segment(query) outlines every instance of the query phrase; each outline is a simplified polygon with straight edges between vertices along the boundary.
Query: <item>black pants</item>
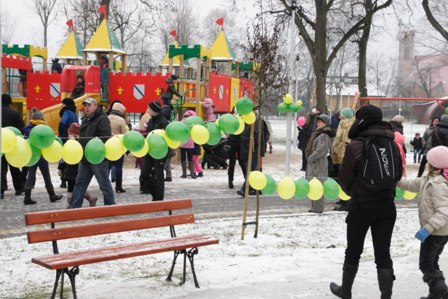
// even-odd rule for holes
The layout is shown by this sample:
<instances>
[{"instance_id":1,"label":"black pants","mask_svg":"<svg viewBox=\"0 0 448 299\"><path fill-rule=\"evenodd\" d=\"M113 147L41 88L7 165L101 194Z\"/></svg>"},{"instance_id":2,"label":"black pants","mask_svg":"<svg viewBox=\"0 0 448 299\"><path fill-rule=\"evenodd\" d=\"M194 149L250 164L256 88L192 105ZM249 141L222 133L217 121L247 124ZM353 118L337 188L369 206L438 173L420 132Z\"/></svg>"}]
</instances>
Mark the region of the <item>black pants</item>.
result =
<instances>
[{"instance_id":1,"label":"black pants","mask_svg":"<svg viewBox=\"0 0 448 299\"><path fill-rule=\"evenodd\" d=\"M307 160L305 152L305 148L303 151L302 149L302 166L301 170L304 171L306 171L307 165Z\"/></svg>"},{"instance_id":2,"label":"black pants","mask_svg":"<svg viewBox=\"0 0 448 299\"><path fill-rule=\"evenodd\" d=\"M427 161L426 155L423 155L422 159L421 160L418 172L418 176L416 177L421 177L423 175Z\"/></svg>"},{"instance_id":3,"label":"black pants","mask_svg":"<svg viewBox=\"0 0 448 299\"><path fill-rule=\"evenodd\" d=\"M188 162L192 163L193 161L194 148L180 148L181 160L181 162Z\"/></svg>"},{"instance_id":4,"label":"black pants","mask_svg":"<svg viewBox=\"0 0 448 299\"><path fill-rule=\"evenodd\" d=\"M22 190L24 187L21 170L8 164L4 155L0 158L2 159L1 164L1 191L2 195L5 192L7 184L7 178L8 166L11 173L14 189L17 191Z\"/></svg>"},{"instance_id":5,"label":"black pants","mask_svg":"<svg viewBox=\"0 0 448 299\"><path fill-rule=\"evenodd\" d=\"M393 199L386 200L364 203L356 202L350 206L346 220L347 226L347 248L345 254L345 263L350 265L357 266L364 247L364 241L367 233L370 227L374 249L375 261L378 269L390 269L394 267L390 255L390 246L392 234L396 218L396 208Z\"/></svg>"},{"instance_id":6,"label":"black pants","mask_svg":"<svg viewBox=\"0 0 448 299\"><path fill-rule=\"evenodd\" d=\"M148 155L145 155L144 162L141 173L142 179L142 191L152 195L153 201L162 201L164 198L164 183L165 185L164 177L164 173L165 159L157 160Z\"/></svg>"},{"instance_id":7,"label":"black pants","mask_svg":"<svg viewBox=\"0 0 448 299\"><path fill-rule=\"evenodd\" d=\"M37 169L38 167L44 179L45 187L48 189L53 189L49 167L48 163L44 163L40 162L39 163L35 165L28 168L28 173L25 188L26 189L30 190L34 188L36 180L36 175Z\"/></svg>"},{"instance_id":8,"label":"black pants","mask_svg":"<svg viewBox=\"0 0 448 299\"><path fill-rule=\"evenodd\" d=\"M229 182L233 182L234 178L234 174L236 162L238 159L238 162L243 173L243 176L246 175L246 170L244 161L241 161L239 158L239 151L238 153L235 149L231 148L228 155L229 155L228 174L228 180Z\"/></svg>"},{"instance_id":9,"label":"black pants","mask_svg":"<svg viewBox=\"0 0 448 299\"><path fill-rule=\"evenodd\" d=\"M448 236L439 236L431 235L421 244L420 249L419 264L419 268L423 274L427 277L434 273L436 273L440 271L439 263L438 263L440 256L443 251L445 246L448 241Z\"/></svg>"}]
</instances>

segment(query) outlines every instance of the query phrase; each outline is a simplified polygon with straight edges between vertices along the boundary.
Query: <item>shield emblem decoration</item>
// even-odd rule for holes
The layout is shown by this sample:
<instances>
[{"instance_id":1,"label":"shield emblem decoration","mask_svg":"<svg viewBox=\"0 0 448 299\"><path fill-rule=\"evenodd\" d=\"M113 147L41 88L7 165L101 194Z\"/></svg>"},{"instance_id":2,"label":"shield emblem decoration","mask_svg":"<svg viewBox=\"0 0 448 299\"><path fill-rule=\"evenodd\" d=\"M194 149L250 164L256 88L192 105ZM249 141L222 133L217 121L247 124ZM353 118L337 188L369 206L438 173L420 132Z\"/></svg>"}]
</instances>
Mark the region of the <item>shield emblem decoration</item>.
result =
<instances>
[{"instance_id":1,"label":"shield emblem decoration","mask_svg":"<svg viewBox=\"0 0 448 299\"><path fill-rule=\"evenodd\" d=\"M142 100L145 95L145 85L143 84L134 84L133 93L134 97L138 100Z\"/></svg>"},{"instance_id":2,"label":"shield emblem decoration","mask_svg":"<svg viewBox=\"0 0 448 299\"><path fill-rule=\"evenodd\" d=\"M219 99L222 100L223 98L224 91L224 87L225 86L221 85L219 87Z\"/></svg>"},{"instance_id":3,"label":"shield emblem decoration","mask_svg":"<svg viewBox=\"0 0 448 299\"><path fill-rule=\"evenodd\" d=\"M60 83L50 83L50 94L53 98L57 98L60 94Z\"/></svg>"}]
</instances>

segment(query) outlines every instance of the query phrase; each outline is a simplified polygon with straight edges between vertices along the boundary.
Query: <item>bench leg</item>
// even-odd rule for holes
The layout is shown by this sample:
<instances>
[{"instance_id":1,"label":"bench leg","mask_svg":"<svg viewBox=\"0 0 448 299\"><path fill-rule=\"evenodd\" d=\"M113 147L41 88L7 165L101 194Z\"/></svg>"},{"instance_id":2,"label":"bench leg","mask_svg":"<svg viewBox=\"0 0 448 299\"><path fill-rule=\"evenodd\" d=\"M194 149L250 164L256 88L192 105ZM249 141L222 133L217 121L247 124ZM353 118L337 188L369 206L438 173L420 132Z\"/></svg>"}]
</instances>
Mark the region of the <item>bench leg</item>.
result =
<instances>
[{"instance_id":1,"label":"bench leg","mask_svg":"<svg viewBox=\"0 0 448 299\"><path fill-rule=\"evenodd\" d=\"M195 285L196 288L200 288L199 283L198 283L195 271L194 264L194 255L198 254L198 250L197 248L193 248L187 252L186 255L188 258L190 262L191 267L194 281Z\"/></svg>"},{"instance_id":2,"label":"bench leg","mask_svg":"<svg viewBox=\"0 0 448 299\"><path fill-rule=\"evenodd\" d=\"M176 261L178 257L181 252L177 250L174 251L174 256L172 264L168 277L167 276L166 281L170 281L172 280L172 276L176 262Z\"/></svg>"},{"instance_id":3,"label":"bench leg","mask_svg":"<svg viewBox=\"0 0 448 299\"><path fill-rule=\"evenodd\" d=\"M59 283L59 280L61 276L62 273L63 275L63 270L61 269L57 270L56 271L56 276L54 284L53 293L52 291L51 299L54 299L56 295L57 288ZM62 287L61 288L62 290Z\"/></svg>"},{"instance_id":4,"label":"bench leg","mask_svg":"<svg viewBox=\"0 0 448 299\"><path fill-rule=\"evenodd\" d=\"M181 285L185 283L186 281L186 256L187 258L186 250L182 250L183 256L183 277L180 283Z\"/></svg>"},{"instance_id":5,"label":"bench leg","mask_svg":"<svg viewBox=\"0 0 448 299\"><path fill-rule=\"evenodd\" d=\"M65 272L68 275L71 285L73 297L73 299L77 299L76 288L75 279L77 274L78 276L79 272L79 267L76 266L69 270L66 267Z\"/></svg>"}]
</instances>

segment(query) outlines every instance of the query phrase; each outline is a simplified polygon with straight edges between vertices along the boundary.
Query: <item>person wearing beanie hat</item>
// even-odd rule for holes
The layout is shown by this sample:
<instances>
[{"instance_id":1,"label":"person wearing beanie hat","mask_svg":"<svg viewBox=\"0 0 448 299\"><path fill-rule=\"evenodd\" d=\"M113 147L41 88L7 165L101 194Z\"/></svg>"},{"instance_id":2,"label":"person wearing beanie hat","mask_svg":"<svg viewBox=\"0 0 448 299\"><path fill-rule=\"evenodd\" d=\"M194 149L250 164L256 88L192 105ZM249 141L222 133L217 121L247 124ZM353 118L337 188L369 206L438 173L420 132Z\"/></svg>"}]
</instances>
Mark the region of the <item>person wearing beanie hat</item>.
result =
<instances>
[{"instance_id":1,"label":"person wearing beanie hat","mask_svg":"<svg viewBox=\"0 0 448 299\"><path fill-rule=\"evenodd\" d=\"M351 298L351 289L358 270L359 261L363 250L367 231L371 229L379 289L381 293L381 298L391 298L394 278L393 263L390 254L390 245L396 218L396 209L394 200L396 185L401 177L401 159L398 148L394 141L394 135L390 123L382 121L383 115L381 109L372 105L367 105L360 108L355 114L356 120L349 131L348 136L352 141L346 145L344 156L339 171L338 181L341 188L345 193L351 196L351 200L346 221L347 227L347 245L343 267L342 284L330 283L331 292L341 298ZM386 161L389 170L388 181L381 185L377 185L373 188L365 182L365 175L363 171L370 161L369 157L373 155L372 151L377 152L377 147L381 147L384 155L381 161ZM372 170L379 170L378 166L386 168L383 163L375 167L369 166L369 176Z\"/></svg>"},{"instance_id":2,"label":"person wearing beanie hat","mask_svg":"<svg viewBox=\"0 0 448 299\"><path fill-rule=\"evenodd\" d=\"M442 270L439 264L439 260L448 239L448 147L444 146L437 146L428 151L427 158L429 165L429 170L428 175L413 179L407 178L402 178L398 184L399 187L407 191L420 193L420 200L418 201L419 219L421 228L416 233L415 237L421 241L419 261L419 267L423 275L423 281L429 285L429 294L426 298L448 298L448 290Z\"/></svg>"},{"instance_id":3,"label":"person wearing beanie hat","mask_svg":"<svg viewBox=\"0 0 448 299\"><path fill-rule=\"evenodd\" d=\"M431 123L428 128L427 127L422 137L423 141L423 156L421 160L417 176L420 177L423 175L427 161L426 154L427 156L428 151L432 148L433 144L433 140L435 128L436 128L441 119L441 118L437 116L432 118ZM437 145L439 145L437 140L434 142ZM438 140L440 138L434 137Z\"/></svg>"},{"instance_id":4,"label":"person wearing beanie hat","mask_svg":"<svg viewBox=\"0 0 448 299\"><path fill-rule=\"evenodd\" d=\"M353 111L351 108L343 108L340 113L340 120L339 124L337 128L336 135L333 141L331 151L331 157L334 167L334 177L337 179L340 166L342 163L345 153L346 146L352 141L348 136L349 131L355 121ZM336 204L334 210L341 211L348 211L349 201L345 200L340 200Z\"/></svg>"},{"instance_id":5,"label":"person wearing beanie hat","mask_svg":"<svg viewBox=\"0 0 448 299\"><path fill-rule=\"evenodd\" d=\"M448 114L445 114L441 116L440 121L434 128L432 139L432 147L443 145L448 146Z\"/></svg>"},{"instance_id":6,"label":"person wearing beanie hat","mask_svg":"<svg viewBox=\"0 0 448 299\"><path fill-rule=\"evenodd\" d=\"M36 182L36 176L37 168L39 168L45 183L45 187L49 196L50 202L55 202L61 199L64 196L56 194L52 183L49 168L49 164L42 156L35 165L28 167L28 170L26 179L24 193L25 191L24 204L29 205L36 204L36 201L31 199L31 194ZM31 110L31 117L29 125L23 129L24 137L28 137L33 128L38 125L46 125L43 114L38 108L34 107Z\"/></svg>"},{"instance_id":7,"label":"person wearing beanie hat","mask_svg":"<svg viewBox=\"0 0 448 299\"><path fill-rule=\"evenodd\" d=\"M305 152L307 160L306 178L311 179L315 177L324 182L328 176L328 161L327 156L330 154L332 138L335 136L335 132L329 128L331 122L329 116L325 114L316 115L316 129L313 133L307 145ZM322 213L324 210L324 198L316 201L312 201L312 205L309 211L315 213Z\"/></svg>"},{"instance_id":8,"label":"person wearing beanie hat","mask_svg":"<svg viewBox=\"0 0 448 299\"><path fill-rule=\"evenodd\" d=\"M172 75L166 79L165 82L164 86L162 88L162 93L161 97L164 105L170 105L174 95L178 97L182 97L182 96L177 90L173 82L179 78L175 75Z\"/></svg>"},{"instance_id":9,"label":"person wearing beanie hat","mask_svg":"<svg viewBox=\"0 0 448 299\"><path fill-rule=\"evenodd\" d=\"M8 163L4 155L2 155L1 168L1 194L0 199L4 199L4 194L7 188L7 173L9 168L11 175L16 196L20 195L24 192L24 188L22 178L22 173L20 169L13 166ZM21 115L17 110L11 108L12 100L9 94L2 94L2 107L1 111L2 117L2 127L7 127L9 126L17 128L18 130L22 130L25 126Z\"/></svg>"},{"instance_id":10,"label":"person wearing beanie hat","mask_svg":"<svg viewBox=\"0 0 448 299\"><path fill-rule=\"evenodd\" d=\"M76 113L76 107L73 98L64 98L61 102L61 109L59 112L60 120L58 124L58 135L61 139L64 144L67 140L68 136L68 129L72 123L78 123L78 117ZM62 159L58 165L58 170L62 173L67 164L63 161ZM61 178L60 188L67 188L66 181Z\"/></svg>"},{"instance_id":11,"label":"person wearing beanie hat","mask_svg":"<svg viewBox=\"0 0 448 299\"><path fill-rule=\"evenodd\" d=\"M161 159L155 159L148 154L144 158L144 163L141 169L140 179L141 185L141 194L152 194L152 201L160 201L164 199L164 188L165 184L164 175L164 169L166 160L166 156ZM159 102L150 102L148 106L147 112L151 117L147 123L146 132L149 133L155 130L160 129L164 130L170 121L166 119L163 113L160 113L162 108Z\"/></svg>"}]
</instances>

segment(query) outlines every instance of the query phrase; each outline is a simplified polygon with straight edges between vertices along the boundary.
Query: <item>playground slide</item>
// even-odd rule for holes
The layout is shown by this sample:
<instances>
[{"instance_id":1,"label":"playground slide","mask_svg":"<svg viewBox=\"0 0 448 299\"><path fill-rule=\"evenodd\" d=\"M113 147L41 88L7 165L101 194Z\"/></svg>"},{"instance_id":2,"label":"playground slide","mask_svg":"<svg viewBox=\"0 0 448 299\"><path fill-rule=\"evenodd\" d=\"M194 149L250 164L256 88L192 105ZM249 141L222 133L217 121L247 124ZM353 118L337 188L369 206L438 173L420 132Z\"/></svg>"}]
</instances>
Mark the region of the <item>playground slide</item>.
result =
<instances>
[{"instance_id":1,"label":"playground slide","mask_svg":"<svg viewBox=\"0 0 448 299\"><path fill-rule=\"evenodd\" d=\"M56 104L58 105L51 106L44 109L42 111L44 115L46 121L48 125L52 128L56 135L58 135L58 125L60 120L59 111L61 110L62 106L61 104ZM75 99L74 100L76 107L77 111L79 111L82 107L82 102L88 97L92 97L97 99L98 100L99 95L97 94L86 94L82 96Z\"/></svg>"}]
</instances>

